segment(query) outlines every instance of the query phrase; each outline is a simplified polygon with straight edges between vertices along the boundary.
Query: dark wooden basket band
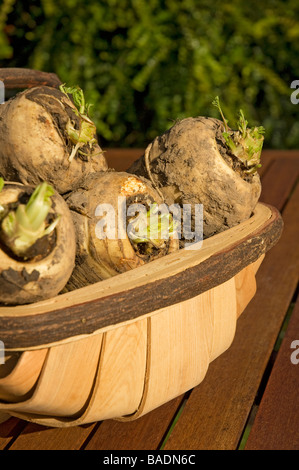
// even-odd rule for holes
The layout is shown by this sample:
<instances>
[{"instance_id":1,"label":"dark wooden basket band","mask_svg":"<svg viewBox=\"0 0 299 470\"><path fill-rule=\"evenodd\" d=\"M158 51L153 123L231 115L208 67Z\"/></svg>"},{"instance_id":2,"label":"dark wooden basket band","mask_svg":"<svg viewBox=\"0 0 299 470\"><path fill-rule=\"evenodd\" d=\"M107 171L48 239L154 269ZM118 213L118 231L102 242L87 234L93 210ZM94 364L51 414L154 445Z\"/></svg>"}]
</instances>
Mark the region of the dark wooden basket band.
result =
<instances>
[{"instance_id":1,"label":"dark wooden basket band","mask_svg":"<svg viewBox=\"0 0 299 470\"><path fill-rule=\"evenodd\" d=\"M37 86L48 86L58 88L62 83L56 74L52 73L49 73L37 70L22 68L0 68L0 81L3 82L6 89L19 89L31 88Z\"/></svg>"}]
</instances>

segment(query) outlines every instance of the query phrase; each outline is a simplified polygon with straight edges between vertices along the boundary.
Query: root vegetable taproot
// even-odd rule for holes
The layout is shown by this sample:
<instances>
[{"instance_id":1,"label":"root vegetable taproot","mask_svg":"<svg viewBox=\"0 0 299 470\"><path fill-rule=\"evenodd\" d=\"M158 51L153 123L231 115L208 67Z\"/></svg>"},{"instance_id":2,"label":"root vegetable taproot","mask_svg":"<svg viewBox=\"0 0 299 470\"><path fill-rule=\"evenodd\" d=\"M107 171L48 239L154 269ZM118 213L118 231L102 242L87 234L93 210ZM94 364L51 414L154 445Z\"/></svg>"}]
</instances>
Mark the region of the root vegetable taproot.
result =
<instances>
[{"instance_id":1,"label":"root vegetable taproot","mask_svg":"<svg viewBox=\"0 0 299 470\"><path fill-rule=\"evenodd\" d=\"M102 150L98 144L95 125L88 116L89 105L85 103L83 91L78 87L67 87L61 84L60 89L45 86L35 87L21 92L0 106L0 176L9 181L16 181L35 186L41 182L46 181L53 186L61 194L68 192L79 186L87 174L97 171L105 171L108 166Z\"/></svg>"},{"instance_id":2,"label":"root vegetable taproot","mask_svg":"<svg viewBox=\"0 0 299 470\"><path fill-rule=\"evenodd\" d=\"M263 142L264 129L260 126L250 129L241 110L238 123L238 130L234 131L229 127L221 109L218 96L213 103L220 111L223 121L214 118L204 117L187 118L177 122L163 134L157 137L148 145L143 156L132 165L127 171L150 179L167 204L203 204L203 237L207 238L238 224L250 217L259 199L261 191L261 183L257 170L260 165L260 158Z\"/></svg>"},{"instance_id":3,"label":"root vegetable taproot","mask_svg":"<svg viewBox=\"0 0 299 470\"><path fill-rule=\"evenodd\" d=\"M0 178L0 303L10 305L31 303L53 297L61 291L67 282L74 268L76 247L74 225L68 208L64 200L51 186L44 182L35 188L12 182L4 183Z\"/></svg>"},{"instance_id":4,"label":"root vegetable taproot","mask_svg":"<svg viewBox=\"0 0 299 470\"><path fill-rule=\"evenodd\" d=\"M72 214L76 232L77 246L76 266L67 285L67 290L71 290L103 280L135 268L174 251L179 248L178 240L175 235L175 227L170 213L157 212L163 202L149 181L123 172L109 171L89 176L82 187L67 196L66 201Z\"/></svg>"}]
</instances>

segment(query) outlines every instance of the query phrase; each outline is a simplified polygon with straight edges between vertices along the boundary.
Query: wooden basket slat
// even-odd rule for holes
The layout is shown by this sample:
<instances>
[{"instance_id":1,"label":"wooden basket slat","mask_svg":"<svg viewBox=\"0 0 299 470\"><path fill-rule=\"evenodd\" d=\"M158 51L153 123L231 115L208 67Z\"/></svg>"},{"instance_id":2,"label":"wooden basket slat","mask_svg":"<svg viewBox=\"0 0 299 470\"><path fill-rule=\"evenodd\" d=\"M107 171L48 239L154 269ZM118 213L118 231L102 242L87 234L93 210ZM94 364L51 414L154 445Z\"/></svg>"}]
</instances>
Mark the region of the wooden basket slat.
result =
<instances>
[{"instance_id":1,"label":"wooden basket slat","mask_svg":"<svg viewBox=\"0 0 299 470\"><path fill-rule=\"evenodd\" d=\"M29 393L33 393L33 389L37 381L44 363L48 350L47 348L35 351L27 351L22 353L16 365L8 375L0 379L0 400L3 400L11 402L16 402L25 400L28 396Z\"/></svg>"},{"instance_id":2,"label":"wooden basket slat","mask_svg":"<svg viewBox=\"0 0 299 470\"><path fill-rule=\"evenodd\" d=\"M76 426L105 419L120 417L124 414L133 413L139 406L143 393L146 374L147 340L147 320L145 319L123 327L92 337L103 336L100 362L98 367L93 386L90 390L90 394L81 414L74 417L69 417L66 406L64 415L48 416L46 407L38 416L31 402L29 411L21 405L17 408L9 408L10 414L43 425L55 427L63 427ZM78 377L80 387L82 387L82 379ZM84 387L88 388L88 384L84 383ZM53 382L57 382L53 376ZM62 345L61 348L68 346Z\"/></svg>"},{"instance_id":3,"label":"wooden basket slat","mask_svg":"<svg viewBox=\"0 0 299 470\"><path fill-rule=\"evenodd\" d=\"M136 419L197 385L204 379L210 362L229 347L234 336L237 317L236 310L235 282L233 278L227 282L193 298L169 308L161 310L149 318L150 326L150 356L147 371L147 387L143 402L135 415L124 419Z\"/></svg>"},{"instance_id":4,"label":"wooden basket slat","mask_svg":"<svg viewBox=\"0 0 299 470\"><path fill-rule=\"evenodd\" d=\"M260 258L235 275L236 298L237 306L237 317L239 317L255 294L257 289L256 278L256 274L265 256L266 255L261 255Z\"/></svg>"},{"instance_id":5,"label":"wooden basket slat","mask_svg":"<svg viewBox=\"0 0 299 470\"><path fill-rule=\"evenodd\" d=\"M132 414L138 409L143 393L146 373L147 347L147 320L145 319L133 323L110 331L104 334L105 338L98 376L94 391L89 406L81 418L85 421L95 421L113 418L127 414Z\"/></svg>"},{"instance_id":6,"label":"wooden basket slat","mask_svg":"<svg viewBox=\"0 0 299 470\"><path fill-rule=\"evenodd\" d=\"M80 412L85 406L91 392L97 369L101 350L102 338L102 334L82 339L82 340L61 345L50 348L33 395L26 401L13 404L0 404L1 411L41 414L64 416L73 415ZM32 354L38 354L40 351L33 351Z\"/></svg>"},{"instance_id":7,"label":"wooden basket slat","mask_svg":"<svg viewBox=\"0 0 299 470\"><path fill-rule=\"evenodd\" d=\"M205 333L205 323L201 323L203 316L202 310L198 308L198 303L195 297L184 302L159 311L149 318L150 327L149 362L147 370L146 387L144 398L135 416L123 417L123 420L135 419L186 391L202 380L206 373L209 363L209 338Z\"/></svg>"},{"instance_id":8,"label":"wooden basket slat","mask_svg":"<svg viewBox=\"0 0 299 470\"><path fill-rule=\"evenodd\" d=\"M210 305L209 311L211 315L213 324L212 335L212 347L210 353L210 363L229 348L233 340L236 330L237 314L236 287L235 278L232 279L216 287L207 293L210 297L209 301ZM246 271L249 268L245 268Z\"/></svg>"}]
</instances>

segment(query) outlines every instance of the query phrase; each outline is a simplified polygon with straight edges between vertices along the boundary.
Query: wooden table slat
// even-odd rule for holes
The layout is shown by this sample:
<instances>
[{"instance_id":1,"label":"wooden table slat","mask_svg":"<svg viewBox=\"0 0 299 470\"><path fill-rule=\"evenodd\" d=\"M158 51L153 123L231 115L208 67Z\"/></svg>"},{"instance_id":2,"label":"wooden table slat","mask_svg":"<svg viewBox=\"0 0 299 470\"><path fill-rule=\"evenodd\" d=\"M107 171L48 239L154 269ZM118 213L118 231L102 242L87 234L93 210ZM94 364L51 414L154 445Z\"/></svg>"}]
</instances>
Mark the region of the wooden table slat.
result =
<instances>
[{"instance_id":1,"label":"wooden table slat","mask_svg":"<svg viewBox=\"0 0 299 470\"><path fill-rule=\"evenodd\" d=\"M273 162L271 166L262 179L262 192L260 197L260 201L270 203L279 210L281 211L288 198L289 195L298 177L299 171L299 159L289 158L281 158Z\"/></svg>"},{"instance_id":2,"label":"wooden table slat","mask_svg":"<svg viewBox=\"0 0 299 470\"><path fill-rule=\"evenodd\" d=\"M3 450L10 446L13 441L22 431L26 426L26 422L18 419L14 417L10 417L7 421L1 423L0 426L0 450Z\"/></svg>"},{"instance_id":3,"label":"wooden table slat","mask_svg":"<svg viewBox=\"0 0 299 470\"><path fill-rule=\"evenodd\" d=\"M76 450L81 448L92 431L95 425L95 424L66 428L48 428L32 423L28 423L14 442L9 446L9 450Z\"/></svg>"},{"instance_id":4,"label":"wooden table slat","mask_svg":"<svg viewBox=\"0 0 299 470\"><path fill-rule=\"evenodd\" d=\"M299 297L280 348L264 393L248 439L244 450L299 450L299 402L298 398L299 382ZM297 342L291 348L293 341Z\"/></svg>"},{"instance_id":5,"label":"wooden table slat","mask_svg":"<svg viewBox=\"0 0 299 470\"><path fill-rule=\"evenodd\" d=\"M101 424L90 440L85 449L88 450L124 450L128 449L141 450L154 450L158 449L172 420L180 406L184 396L180 396L162 406L143 416L137 420L128 422L123 422L108 420L101 423Z\"/></svg>"}]
</instances>

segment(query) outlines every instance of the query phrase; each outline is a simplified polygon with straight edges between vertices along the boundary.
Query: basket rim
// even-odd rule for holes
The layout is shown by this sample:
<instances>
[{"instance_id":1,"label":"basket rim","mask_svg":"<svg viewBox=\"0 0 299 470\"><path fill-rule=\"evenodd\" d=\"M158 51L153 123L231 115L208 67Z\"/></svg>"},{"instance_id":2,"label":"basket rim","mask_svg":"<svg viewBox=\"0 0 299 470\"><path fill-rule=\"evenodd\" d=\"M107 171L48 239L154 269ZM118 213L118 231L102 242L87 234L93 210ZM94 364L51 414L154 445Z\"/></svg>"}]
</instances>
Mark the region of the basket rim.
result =
<instances>
[{"instance_id":1,"label":"basket rim","mask_svg":"<svg viewBox=\"0 0 299 470\"><path fill-rule=\"evenodd\" d=\"M31 88L39 86L48 86L58 88L62 83L59 77L54 73L46 72L39 70L27 68L17 67L7 67L5 68L0 68L0 79L4 84L6 89L16 89Z\"/></svg>"},{"instance_id":2,"label":"basket rim","mask_svg":"<svg viewBox=\"0 0 299 470\"><path fill-rule=\"evenodd\" d=\"M32 304L9 307L0 307L0 338L3 342L6 350L26 350L69 341L80 337L102 332L129 322L135 321L153 314L158 310L194 297L227 281L274 246L280 238L283 227L283 220L278 210L273 206L259 202L251 218L240 224L203 241L200 249L196 250L183 249L128 272L86 287L43 301Z\"/></svg>"}]
</instances>

